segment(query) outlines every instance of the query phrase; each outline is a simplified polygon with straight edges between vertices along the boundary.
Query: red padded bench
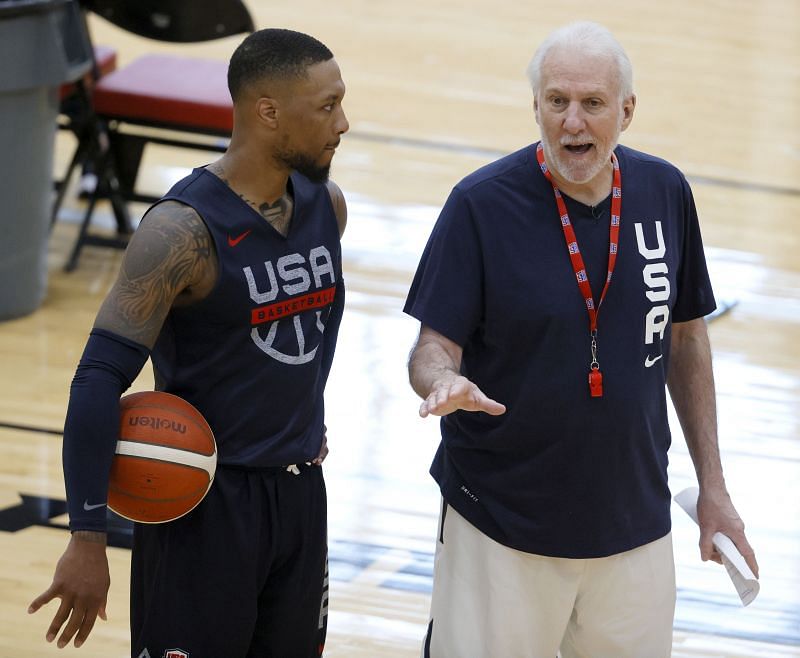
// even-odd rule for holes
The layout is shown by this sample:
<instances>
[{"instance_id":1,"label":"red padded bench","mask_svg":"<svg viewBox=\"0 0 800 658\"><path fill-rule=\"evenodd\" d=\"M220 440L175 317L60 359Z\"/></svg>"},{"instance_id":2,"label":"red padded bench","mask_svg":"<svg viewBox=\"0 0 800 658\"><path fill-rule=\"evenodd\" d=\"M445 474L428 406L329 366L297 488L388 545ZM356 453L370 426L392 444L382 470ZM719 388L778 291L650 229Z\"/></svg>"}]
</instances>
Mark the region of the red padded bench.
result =
<instances>
[{"instance_id":1,"label":"red padded bench","mask_svg":"<svg viewBox=\"0 0 800 658\"><path fill-rule=\"evenodd\" d=\"M136 123L142 123L218 135L230 135L233 125L232 101L227 88L227 63L222 61L197 59L155 54L141 57L125 67L103 78L97 86L94 103L96 113L107 118Z\"/></svg>"},{"instance_id":2,"label":"red padded bench","mask_svg":"<svg viewBox=\"0 0 800 658\"><path fill-rule=\"evenodd\" d=\"M158 196L138 194L134 188L145 145L150 143L220 152L225 151L230 136L233 125L233 105L227 86L227 62L160 54L145 55L102 78L94 89L93 98L94 111L107 130L110 148L102 162L102 171L98 173L98 188L90 200L78 238L67 266L68 271L75 268L82 247L87 244L119 248L126 247L130 224L125 201L153 202ZM88 230L95 203L99 194L107 194L111 200L118 227L118 235L113 238L91 235Z\"/></svg>"}]
</instances>

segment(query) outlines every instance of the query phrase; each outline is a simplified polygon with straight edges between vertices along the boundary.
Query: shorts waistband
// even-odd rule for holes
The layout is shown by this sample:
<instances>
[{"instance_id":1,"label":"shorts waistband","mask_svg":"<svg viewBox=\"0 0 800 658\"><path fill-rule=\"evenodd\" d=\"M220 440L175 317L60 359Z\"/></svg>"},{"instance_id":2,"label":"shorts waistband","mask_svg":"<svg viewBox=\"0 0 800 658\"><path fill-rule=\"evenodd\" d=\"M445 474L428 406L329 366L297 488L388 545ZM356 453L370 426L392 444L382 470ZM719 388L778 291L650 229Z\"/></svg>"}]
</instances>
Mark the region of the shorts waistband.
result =
<instances>
[{"instance_id":1,"label":"shorts waistband","mask_svg":"<svg viewBox=\"0 0 800 658\"><path fill-rule=\"evenodd\" d=\"M283 472L287 472L297 474L315 467L311 462L276 466L258 466L235 464L218 463L216 468L220 469L244 471L265 474L277 474Z\"/></svg>"}]
</instances>

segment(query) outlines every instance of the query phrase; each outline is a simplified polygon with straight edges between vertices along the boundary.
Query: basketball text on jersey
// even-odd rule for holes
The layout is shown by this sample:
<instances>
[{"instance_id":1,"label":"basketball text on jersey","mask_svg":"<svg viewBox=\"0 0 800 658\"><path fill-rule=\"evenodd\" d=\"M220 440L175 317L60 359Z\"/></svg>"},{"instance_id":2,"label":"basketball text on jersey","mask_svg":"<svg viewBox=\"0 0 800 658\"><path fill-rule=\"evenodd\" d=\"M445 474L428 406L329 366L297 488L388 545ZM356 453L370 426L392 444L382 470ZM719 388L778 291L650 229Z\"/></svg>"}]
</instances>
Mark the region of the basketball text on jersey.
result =
<instances>
[{"instance_id":1,"label":"basketball text on jersey","mask_svg":"<svg viewBox=\"0 0 800 658\"><path fill-rule=\"evenodd\" d=\"M293 365L300 365L313 360L325 328L322 322L322 309L330 305L335 298L336 282L331 254L325 246L318 246L311 249L307 258L298 252L279 257L275 264L269 260L263 262L263 267L243 267L243 273L248 286L250 299L259 305L251 311L251 336L255 344L267 355L282 363ZM282 321L289 318L296 338L297 354L287 354L274 347L279 330L284 333L287 329L280 328ZM316 320L313 324L320 336L312 350L307 351L307 337L305 333L309 326L304 326L298 314L312 310L316 311ZM281 291L290 297L275 302ZM261 327L268 323L267 336L262 336Z\"/></svg>"},{"instance_id":2,"label":"basketball text on jersey","mask_svg":"<svg viewBox=\"0 0 800 658\"><path fill-rule=\"evenodd\" d=\"M646 315L644 340L646 345L652 345L657 334L662 341L668 323L670 311L667 303L671 292L667 263L663 261L666 251L661 222L656 220L653 225L655 229L656 248L647 248L648 241L644 234L644 228L642 223L634 223L638 249L643 258L647 261L642 272L644 282L647 287L645 294L648 300L655 304ZM661 358L661 355L647 355L645 362L645 367L650 367Z\"/></svg>"}]
</instances>

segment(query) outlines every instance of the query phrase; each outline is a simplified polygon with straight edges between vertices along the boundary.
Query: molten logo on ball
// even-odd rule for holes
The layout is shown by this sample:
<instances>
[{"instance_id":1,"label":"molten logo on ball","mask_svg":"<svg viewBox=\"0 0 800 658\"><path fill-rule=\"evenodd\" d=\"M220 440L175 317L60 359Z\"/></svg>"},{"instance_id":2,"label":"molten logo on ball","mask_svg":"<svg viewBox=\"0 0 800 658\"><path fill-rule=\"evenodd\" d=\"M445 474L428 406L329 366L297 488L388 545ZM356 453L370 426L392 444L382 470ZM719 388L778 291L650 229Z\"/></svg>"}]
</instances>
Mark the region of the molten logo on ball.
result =
<instances>
[{"instance_id":1,"label":"molten logo on ball","mask_svg":"<svg viewBox=\"0 0 800 658\"><path fill-rule=\"evenodd\" d=\"M163 418L140 416L130 416L127 423L131 426L141 425L145 427L149 426L156 430L168 430L185 434L187 429L186 425L178 422Z\"/></svg>"}]
</instances>

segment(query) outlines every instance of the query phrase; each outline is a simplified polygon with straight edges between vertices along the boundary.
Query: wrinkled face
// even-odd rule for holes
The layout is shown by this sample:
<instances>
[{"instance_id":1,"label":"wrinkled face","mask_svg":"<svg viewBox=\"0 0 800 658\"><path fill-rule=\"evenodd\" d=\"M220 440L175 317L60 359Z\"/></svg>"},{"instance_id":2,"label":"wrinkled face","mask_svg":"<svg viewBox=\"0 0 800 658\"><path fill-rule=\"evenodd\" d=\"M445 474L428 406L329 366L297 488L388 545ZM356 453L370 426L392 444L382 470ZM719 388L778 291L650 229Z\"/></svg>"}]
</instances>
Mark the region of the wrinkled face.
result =
<instances>
[{"instance_id":1,"label":"wrinkled face","mask_svg":"<svg viewBox=\"0 0 800 658\"><path fill-rule=\"evenodd\" d=\"M316 182L325 182L328 178L333 155L342 135L350 128L342 107L342 101L345 91L338 64L333 59L309 66L307 78L292 82L281 96L279 120L282 134L273 156L282 163Z\"/></svg>"},{"instance_id":2,"label":"wrinkled face","mask_svg":"<svg viewBox=\"0 0 800 658\"><path fill-rule=\"evenodd\" d=\"M553 48L542 64L540 88L534 100L535 116L541 130L545 159L556 180L561 179L574 184L587 184L596 179L607 165L620 134L631 122L636 97L622 99L616 66L612 57L607 55L591 55L563 48Z\"/></svg>"}]
</instances>

